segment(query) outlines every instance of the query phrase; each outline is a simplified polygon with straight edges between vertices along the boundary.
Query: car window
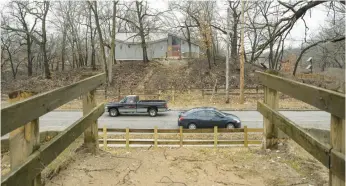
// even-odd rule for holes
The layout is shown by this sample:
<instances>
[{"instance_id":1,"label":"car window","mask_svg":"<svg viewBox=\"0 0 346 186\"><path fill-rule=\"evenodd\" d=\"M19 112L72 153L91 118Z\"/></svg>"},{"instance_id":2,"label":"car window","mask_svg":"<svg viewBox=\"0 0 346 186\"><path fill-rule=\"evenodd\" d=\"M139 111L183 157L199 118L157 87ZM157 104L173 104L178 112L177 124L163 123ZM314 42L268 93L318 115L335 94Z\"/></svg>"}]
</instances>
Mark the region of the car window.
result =
<instances>
[{"instance_id":1,"label":"car window","mask_svg":"<svg viewBox=\"0 0 346 186\"><path fill-rule=\"evenodd\" d=\"M205 113L205 117L212 118L216 117L217 116L215 112L210 110L206 110Z\"/></svg>"},{"instance_id":2,"label":"car window","mask_svg":"<svg viewBox=\"0 0 346 186\"><path fill-rule=\"evenodd\" d=\"M185 115L191 117L197 117L198 115L198 111L194 110L191 110L187 112L183 115Z\"/></svg>"},{"instance_id":3,"label":"car window","mask_svg":"<svg viewBox=\"0 0 346 186\"><path fill-rule=\"evenodd\" d=\"M135 97L128 97L126 101L126 103L135 103Z\"/></svg>"}]
</instances>

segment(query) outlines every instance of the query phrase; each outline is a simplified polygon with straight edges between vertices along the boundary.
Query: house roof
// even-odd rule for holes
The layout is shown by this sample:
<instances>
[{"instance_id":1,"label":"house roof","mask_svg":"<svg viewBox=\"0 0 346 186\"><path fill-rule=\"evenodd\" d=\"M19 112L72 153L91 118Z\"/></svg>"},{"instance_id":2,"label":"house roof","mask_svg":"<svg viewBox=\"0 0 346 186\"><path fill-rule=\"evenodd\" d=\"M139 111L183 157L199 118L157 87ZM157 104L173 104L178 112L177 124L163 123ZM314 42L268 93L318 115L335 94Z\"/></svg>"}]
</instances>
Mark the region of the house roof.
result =
<instances>
[{"instance_id":1,"label":"house roof","mask_svg":"<svg viewBox=\"0 0 346 186\"><path fill-rule=\"evenodd\" d=\"M127 43L141 43L141 39L138 33L116 33L116 40L121 41ZM147 42L153 42L163 40L168 38L168 34L166 33L149 33L146 37Z\"/></svg>"},{"instance_id":2,"label":"house roof","mask_svg":"<svg viewBox=\"0 0 346 186\"><path fill-rule=\"evenodd\" d=\"M141 43L141 39L138 33L116 33L116 40L119 41L130 44ZM186 41L186 39L175 34L159 32L154 32L156 33L149 33L146 37L146 41L150 43L151 42L155 42L168 39L168 36L171 35L179 38L185 41ZM198 45L196 42L192 41L191 43Z\"/></svg>"}]
</instances>

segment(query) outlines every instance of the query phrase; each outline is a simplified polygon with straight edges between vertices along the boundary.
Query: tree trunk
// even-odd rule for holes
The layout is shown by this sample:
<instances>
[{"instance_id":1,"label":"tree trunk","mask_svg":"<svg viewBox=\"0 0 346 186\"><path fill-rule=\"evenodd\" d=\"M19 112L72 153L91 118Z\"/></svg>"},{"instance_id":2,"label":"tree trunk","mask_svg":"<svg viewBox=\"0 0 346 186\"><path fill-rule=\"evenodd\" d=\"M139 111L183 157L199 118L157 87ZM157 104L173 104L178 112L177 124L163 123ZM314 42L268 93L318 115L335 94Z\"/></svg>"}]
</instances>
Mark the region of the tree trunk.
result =
<instances>
[{"instance_id":1,"label":"tree trunk","mask_svg":"<svg viewBox=\"0 0 346 186\"><path fill-rule=\"evenodd\" d=\"M84 63L85 61L84 65L87 66L88 64L88 28L90 27L87 26L86 34L85 39L85 44L86 42L85 47L85 60Z\"/></svg>"},{"instance_id":2,"label":"tree trunk","mask_svg":"<svg viewBox=\"0 0 346 186\"><path fill-rule=\"evenodd\" d=\"M191 58L192 58L192 48L191 44L192 46L191 41L191 36L189 26L188 26L186 21L185 20L185 24L187 32L187 40L189 49L189 53L188 57Z\"/></svg>"},{"instance_id":3,"label":"tree trunk","mask_svg":"<svg viewBox=\"0 0 346 186\"><path fill-rule=\"evenodd\" d=\"M65 48L66 43L67 31L66 24L64 24L63 33L62 48L61 56L62 70L63 72L65 69L65 58L66 46Z\"/></svg>"},{"instance_id":4,"label":"tree trunk","mask_svg":"<svg viewBox=\"0 0 346 186\"><path fill-rule=\"evenodd\" d=\"M92 49L91 54L91 62L92 70L96 70L95 55L95 46L94 35L94 31L92 25L92 17L91 15L92 11L90 7L89 15L89 19L90 33L91 51Z\"/></svg>"},{"instance_id":5,"label":"tree trunk","mask_svg":"<svg viewBox=\"0 0 346 186\"><path fill-rule=\"evenodd\" d=\"M28 70L28 75L29 77L32 76L32 54L31 50L32 42L30 36L31 35L26 34L27 50Z\"/></svg>"},{"instance_id":6,"label":"tree trunk","mask_svg":"<svg viewBox=\"0 0 346 186\"><path fill-rule=\"evenodd\" d=\"M110 53L111 53L109 61L108 69L109 71L108 76L109 74L109 86L112 82L112 66L114 62L115 54L115 45L116 29L116 8L117 2L113 1L113 8L112 25L112 33L111 44L111 48Z\"/></svg>"},{"instance_id":7,"label":"tree trunk","mask_svg":"<svg viewBox=\"0 0 346 186\"><path fill-rule=\"evenodd\" d=\"M100 27L98 15L97 10L97 3L98 2L94 1L94 6L96 7L92 7L92 5L90 1L88 1L91 8L94 13L95 21L96 23L96 27L98 31L100 47L101 49L101 53L103 61L104 67L104 72L106 73L106 77L109 77L108 76L108 73L107 64L105 52L103 40L102 35L101 27ZM107 84L109 80L108 79L108 78L107 79Z\"/></svg>"},{"instance_id":8,"label":"tree trunk","mask_svg":"<svg viewBox=\"0 0 346 186\"><path fill-rule=\"evenodd\" d=\"M143 24L143 18L142 13L143 5L141 3L143 2L140 2L136 1L137 15L139 22L139 32L141 39L141 43L143 55L143 62L145 63L149 62L148 56L147 53L147 48L145 38L145 36Z\"/></svg>"},{"instance_id":9,"label":"tree trunk","mask_svg":"<svg viewBox=\"0 0 346 186\"><path fill-rule=\"evenodd\" d=\"M143 32L140 32L142 42L141 43L143 55L143 62L146 63L149 61L147 53L147 48L145 40L145 37Z\"/></svg>"},{"instance_id":10,"label":"tree trunk","mask_svg":"<svg viewBox=\"0 0 346 186\"><path fill-rule=\"evenodd\" d=\"M46 18L49 8L50 1L44 1L44 11L45 11L43 16L42 23L42 49L44 61L45 74L45 78L47 79L51 79L51 75L49 67L49 61L47 57L46 45L47 41L46 32Z\"/></svg>"},{"instance_id":11,"label":"tree trunk","mask_svg":"<svg viewBox=\"0 0 346 186\"><path fill-rule=\"evenodd\" d=\"M237 33L238 33L237 30L238 25L236 24L234 24L233 27L233 34L231 40L231 60L233 64L234 65L238 64L238 49L237 38L238 40ZM234 21L237 21L237 18L234 18Z\"/></svg>"},{"instance_id":12,"label":"tree trunk","mask_svg":"<svg viewBox=\"0 0 346 186\"><path fill-rule=\"evenodd\" d=\"M14 79L16 79L16 73L13 62L12 55L8 47L6 48L8 49L6 49L9 56L9 60L11 65L12 74Z\"/></svg>"}]
</instances>

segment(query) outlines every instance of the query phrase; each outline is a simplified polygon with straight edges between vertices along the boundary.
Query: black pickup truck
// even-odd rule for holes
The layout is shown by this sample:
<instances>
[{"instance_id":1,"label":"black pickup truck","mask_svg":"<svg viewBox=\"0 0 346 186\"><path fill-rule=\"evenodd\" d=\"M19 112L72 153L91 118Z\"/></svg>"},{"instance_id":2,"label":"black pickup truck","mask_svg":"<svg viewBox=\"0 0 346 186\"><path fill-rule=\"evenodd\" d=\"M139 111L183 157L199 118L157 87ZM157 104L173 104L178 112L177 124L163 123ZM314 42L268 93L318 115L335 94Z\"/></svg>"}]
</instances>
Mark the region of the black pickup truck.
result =
<instances>
[{"instance_id":1,"label":"black pickup truck","mask_svg":"<svg viewBox=\"0 0 346 186\"><path fill-rule=\"evenodd\" d=\"M167 106L167 102L164 100L139 100L139 96L133 95L128 95L123 99L119 102L113 102L106 104L105 109L106 113L108 111L110 116L115 117L123 113L148 113L150 117L154 117L156 116L158 112L164 112L168 110Z\"/></svg>"}]
</instances>

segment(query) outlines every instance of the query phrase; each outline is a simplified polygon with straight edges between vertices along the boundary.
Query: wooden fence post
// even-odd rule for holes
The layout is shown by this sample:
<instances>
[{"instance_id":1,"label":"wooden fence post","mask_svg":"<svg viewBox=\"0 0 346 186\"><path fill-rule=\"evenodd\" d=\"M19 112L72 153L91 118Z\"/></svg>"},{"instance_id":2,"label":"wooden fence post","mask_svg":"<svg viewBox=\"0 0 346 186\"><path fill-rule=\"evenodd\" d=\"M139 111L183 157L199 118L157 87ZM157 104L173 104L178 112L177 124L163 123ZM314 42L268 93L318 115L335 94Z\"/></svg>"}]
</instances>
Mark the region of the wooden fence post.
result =
<instances>
[{"instance_id":1,"label":"wooden fence post","mask_svg":"<svg viewBox=\"0 0 346 186\"><path fill-rule=\"evenodd\" d=\"M263 117L264 125L264 141L263 148L267 149L270 148L277 148L277 144L278 132L276 128L273 123L270 122L267 118ZM269 88L265 86L264 89L264 103L268 105L271 108L275 110L278 110L278 93L276 90L272 89Z\"/></svg>"},{"instance_id":2,"label":"wooden fence post","mask_svg":"<svg viewBox=\"0 0 346 186\"><path fill-rule=\"evenodd\" d=\"M40 120L36 119L12 131L9 135L9 141L10 163L10 167L12 171L18 166L22 164L27 158L29 156L40 147L39 121ZM9 101L12 103L28 98L34 95L36 93L30 92L17 91L9 94ZM31 182L33 183L28 183L28 185L37 186L41 185L41 173Z\"/></svg>"},{"instance_id":3,"label":"wooden fence post","mask_svg":"<svg viewBox=\"0 0 346 186\"><path fill-rule=\"evenodd\" d=\"M216 126L214 126L214 148L218 147L217 146L218 140L218 127Z\"/></svg>"},{"instance_id":4,"label":"wooden fence post","mask_svg":"<svg viewBox=\"0 0 346 186\"><path fill-rule=\"evenodd\" d=\"M126 131L126 136L125 134L126 142L126 149L129 149L129 129L127 126Z\"/></svg>"},{"instance_id":5,"label":"wooden fence post","mask_svg":"<svg viewBox=\"0 0 346 186\"><path fill-rule=\"evenodd\" d=\"M345 120L336 116L332 115L331 114L331 118L330 137L330 144L335 151L340 152L345 155ZM329 171L329 180L330 184L328 185L337 186L345 186L345 181L340 178L330 170Z\"/></svg>"},{"instance_id":6,"label":"wooden fence post","mask_svg":"<svg viewBox=\"0 0 346 186\"><path fill-rule=\"evenodd\" d=\"M107 147L107 129L105 124L103 127L103 142L104 148L106 151Z\"/></svg>"},{"instance_id":7,"label":"wooden fence post","mask_svg":"<svg viewBox=\"0 0 346 186\"><path fill-rule=\"evenodd\" d=\"M160 101L161 97L162 92L160 88L159 90L159 94L158 92L159 96L159 99Z\"/></svg>"},{"instance_id":8,"label":"wooden fence post","mask_svg":"<svg viewBox=\"0 0 346 186\"><path fill-rule=\"evenodd\" d=\"M248 131L247 126L244 126L244 147L248 147Z\"/></svg>"},{"instance_id":9,"label":"wooden fence post","mask_svg":"<svg viewBox=\"0 0 346 186\"><path fill-rule=\"evenodd\" d=\"M158 135L157 131L158 129L156 125L154 128L154 147L157 148L157 143Z\"/></svg>"},{"instance_id":10,"label":"wooden fence post","mask_svg":"<svg viewBox=\"0 0 346 186\"><path fill-rule=\"evenodd\" d=\"M118 100L120 100L121 99L120 86L118 88Z\"/></svg>"},{"instance_id":11,"label":"wooden fence post","mask_svg":"<svg viewBox=\"0 0 346 186\"><path fill-rule=\"evenodd\" d=\"M180 126L179 130L180 128L180 147L184 146L183 145L183 126Z\"/></svg>"},{"instance_id":12,"label":"wooden fence post","mask_svg":"<svg viewBox=\"0 0 346 186\"><path fill-rule=\"evenodd\" d=\"M174 104L175 100L175 87L173 87L172 90L172 101Z\"/></svg>"},{"instance_id":13,"label":"wooden fence post","mask_svg":"<svg viewBox=\"0 0 346 186\"><path fill-rule=\"evenodd\" d=\"M95 121L91 121L90 127L87 128L84 132L84 142L86 146L90 151L91 153L96 154L98 153L99 146L98 137L98 127L97 120ZM83 96L83 113L84 117L86 115L96 107L95 90L93 90L84 95Z\"/></svg>"},{"instance_id":14,"label":"wooden fence post","mask_svg":"<svg viewBox=\"0 0 346 186\"><path fill-rule=\"evenodd\" d=\"M204 88L202 88L202 97L204 100Z\"/></svg>"}]
</instances>

